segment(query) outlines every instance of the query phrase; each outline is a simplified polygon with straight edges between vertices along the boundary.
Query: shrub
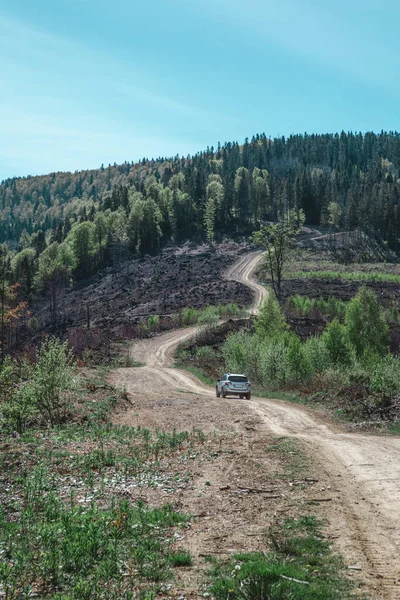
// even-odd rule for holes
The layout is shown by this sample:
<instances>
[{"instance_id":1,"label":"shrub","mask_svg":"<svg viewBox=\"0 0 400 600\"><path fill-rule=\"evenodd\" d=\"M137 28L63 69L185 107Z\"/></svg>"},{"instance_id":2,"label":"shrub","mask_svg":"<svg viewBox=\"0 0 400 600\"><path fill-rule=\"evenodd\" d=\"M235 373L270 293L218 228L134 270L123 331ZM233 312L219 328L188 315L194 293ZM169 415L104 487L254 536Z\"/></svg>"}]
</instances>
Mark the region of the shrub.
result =
<instances>
[{"instance_id":1,"label":"shrub","mask_svg":"<svg viewBox=\"0 0 400 600\"><path fill-rule=\"evenodd\" d=\"M261 380L262 384L267 386L272 385L282 385L286 384L289 377L289 369L287 351L287 347L284 338L277 338L269 343L263 345L261 352Z\"/></svg>"},{"instance_id":2,"label":"shrub","mask_svg":"<svg viewBox=\"0 0 400 600\"><path fill-rule=\"evenodd\" d=\"M218 307L219 313L222 317L227 316L239 316L243 314L243 310L236 304L234 303L230 303L222 307L221 305Z\"/></svg>"},{"instance_id":3,"label":"shrub","mask_svg":"<svg viewBox=\"0 0 400 600\"><path fill-rule=\"evenodd\" d=\"M238 331L240 332L231 333L225 341L222 348L222 352L227 370L236 373L244 372L248 363L248 358L247 349L252 343L252 335L244 331Z\"/></svg>"},{"instance_id":4,"label":"shrub","mask_svg":"<svg viewBox=\"0 0 400 600\"><path fill-rule=\"evenodd\" d=\"M66 393L71 391L75 386L76 381L73 360L71 351L67 349L67 343L63 343L56 338L47 338L42 344L37 354L37 359L32 380L27 384L25 393L31 398L32 403L35 408L52 426L60 422L65 415L68 408L66 398Z\"/></svg>"},{"instance_id":5,"label":"shrub","mask_svg":"<svg viewBox=\"0 0 400 600\"><path fill-rule=\"evenodd\" d=\"M188 307L189 308L184 308L182 312L182 323L185 325L189 325L194 324L198 321L199 312L197 309Z\"/></svg>"},{"instance_id":6,"label":"shrub","mask_svg":"<svg viewBox=\"0 0 400 600\"><path fill-rule=\"evenodd\" d=\"M28 322L28 326L31 331L36 331L38 327L38 321L36 317L31 317Z\"/></svg>"},{"instance_id":7,"label":"shrub","mask_svg":"<svg viewBox=\"0 0 400 600\"><path fill-rule=\"evenodd\" d=\"M311 367L313 373L321 373L330 367L332 363L329 351L324 341L321 337L313 337L304 342L304 350Z\"/></svg>"},{"instance_id":8,"label":"shrub","mask_svg":"<svg viewBox=\"0 0 400 600\"><path fill-rule=\"evenodd\" d=\"M328 351L330 359L334 364L349 365L352 363L352 350L349 339L347 328L336 319L334 319L328 326L322 335L322 340Z\"/></svg>"},{"instance_id":9,"label":"shrub","mask_svg":"<svg viewBox=\"0 0 400 600\"><path fill-rule=\"evenodd\" d=\"M256 333L261 337L272 337L278 335L287 329L287 325L285 319L280 307L279 303L274 295L270 292L269 292L266 299L263 304L255 324Z\"/></svg>"},{"instance_id":10,"label":"shrub","mask_svg":"<svg viewBox=\"0 0 400 600\"><path fill-rule=\"evenodd\" d=\"M389 395L397 394L400 390L400 366L399 359L392 356L392 355L388 355L383 358L375 362L372 368L372 372L371 376L370 385L372 391Z\"/></svg>"},{"instance_id":11,"label":"shrub","mask_svg":"<svg viewBox=\"0 0 400 600\"><path fill-rule=\"evenodd\" d=\"M158 329L160 322L160 317L157 315L151 315L147 320L147 327L149 331L154 331Z\"/></svg>"},{"instance_id":12,"label":"shrub","mask_svg":"<svg viewBox=\"0 0 400 600\"><path fill-rule=\"evenodd\" d=\"M211 306L207 306L200 314L197 321L199 325L213 326L213 325L217 324L220 318L219 312L217 307Z\"/></svg>"},{"instance_id":13,"label":"shrub","mask_svg":"<svg viewBox=\"0 0 400 600\"><path fill-rule=\"evenodd\" d=\"M385 321L384 315L379 306L375 295L372 291L363 286L356 295L349 303L347 307L345 320L349 339L356 351L357 356L362 356L368 347L382 356L387 352L389 343L389 336L388 327Z\"/></svg>"},{"instance_id":14,"label":"shrub","mask_svg":"<svg viewBox=\"0 0 400 600\"><path fill-rule=\"evenodd\" d=\"M189 552L181 551L177 551L179 552L172 553L170 556L171 564L175 567L177 567L192 566L193 562L192 557Z\"/></svg>"},{"instance_id":15,"label":"shrub","mask_svg":"<svg viewBox=\"0 0 400 600\"><path fill-rule=\"evenodd\" d=\"M312 368L303 344L298 336L291 335L288 343L287 350L288 380L294 383L300 383L309 377L312 372Z\"/></svg>"},{"instance_id":16,"label":"shrub","mask_svg":"<svg viewBox=\"0 0 400 600\"><path fill-rule=\"evenodd\" d=\"M214 349L210 346L202 346L198 348L197 347L196 353L197 357L207 359L211 359L215 358L215 353Z\"/></svg>"}]
</instances>

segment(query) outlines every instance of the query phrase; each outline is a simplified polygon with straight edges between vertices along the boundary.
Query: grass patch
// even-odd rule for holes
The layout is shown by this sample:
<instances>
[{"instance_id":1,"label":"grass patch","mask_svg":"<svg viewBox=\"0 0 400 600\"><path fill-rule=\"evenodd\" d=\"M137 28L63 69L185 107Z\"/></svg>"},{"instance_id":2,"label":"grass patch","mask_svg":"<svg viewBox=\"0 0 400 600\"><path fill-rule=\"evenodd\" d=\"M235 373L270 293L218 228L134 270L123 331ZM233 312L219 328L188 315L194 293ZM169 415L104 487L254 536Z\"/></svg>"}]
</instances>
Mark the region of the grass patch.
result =
<instances>
[{"instance_id":1,"label":"grass patch","mask_svg":"<svg viewBox=\"0 0 400 600\"><path fill-rule=\"evenodd\" d=\"M182 551L178 551L180 552L175 552L170 555L170 557L171 563L173 567L189 567L193 565L192 555L188 552Z\"/></svg>"},{"instance_id":2,"label":"grass patch","mask_svg":"<svg viewBox=\"0 0 400 600\"><path fill-rule=\"evenodd\" d=\"M400 275L375 272L371 273L358 271L349 272L343 271L298 271L290 274L288 278L317 278L334 279L358 281L385 282L391 282L400 283Z\"/></svg>"},{"instance_id":3,"label":"grass patch","mask_svg":"<svg viewBox=\"0 0 400 600\"><path fill-rule=\"evenodd\" d=\"M396 421L389 424L389 433L391 433L393 435L399 435L400 437L400 421Z\"/></svg>"},{"instance_id":4,"label":"grass patch","mask_svg":"<svg viewBox=\"0 0 400 600\"><path fill-rule=\"evenodd\" d=\"M299 477L304 472L309 469L309 463L307 458L303 451L300 443L296 440L292 438L283 437L281 438L277 438L275 443L267 447L266 452L275 453L281 456L284 460L284 473L277 475L282 478L291 478Z\"/></svg>"},{"instance_id":5,"label":"grass patch","mask_svg":"<svg viewBox=\"0 0 400 600\"><path fill-rule=\"evenodd\" d=\"M116 599L129 600L148 594L149 598L160 589L160 584L173 577L173 567L190 565L191 556L184 550L174 548L176 528L184 527L190 517L167 505L158 507L125 499L132 496L137 498L141 488L161 488L174 492L191 483L191 464L204 440L204 435L199 429L188 432L151 431L140 427L116 426L101 422L93 415L84 425L61 425L52 429L31 429L18 438L3 437L0 458L1 471L8 476L0 479L0 589L8 600L32 597L78 600Z\"/></svg>"},{"instance_id":6,"label":"grass patch","mask_svg":"<svg viewBox=\"0 0 400 600\"><path fill-rule=\"evenodd\" d=\"M271 529L269 539L272 550L267 553L249 553L237 554L227 561L215 563L209 574L211 582L209 591L216 600L258 600L262 599L275 600L291 599L296 600L343 600L353 598L352 589L354 585L346 579L340 559L331 552L328 542L323 537L321 530L322 525L315 517L305 516L298 519L291 519Z\"/></svg>"},{"instance_id":7,"label":"grass patch","mask_svg":"<svg viewBox=\"0 0 400 600\"><path fill-rule=\"evenodd\" d=\"M179 362L174 365L174 367L183 370L193 375L199 379L203 383L210 386L215 386L216 381L209 377L203 372L201 368L195 366L184 364Z\"/></svg>"}]
</instances>

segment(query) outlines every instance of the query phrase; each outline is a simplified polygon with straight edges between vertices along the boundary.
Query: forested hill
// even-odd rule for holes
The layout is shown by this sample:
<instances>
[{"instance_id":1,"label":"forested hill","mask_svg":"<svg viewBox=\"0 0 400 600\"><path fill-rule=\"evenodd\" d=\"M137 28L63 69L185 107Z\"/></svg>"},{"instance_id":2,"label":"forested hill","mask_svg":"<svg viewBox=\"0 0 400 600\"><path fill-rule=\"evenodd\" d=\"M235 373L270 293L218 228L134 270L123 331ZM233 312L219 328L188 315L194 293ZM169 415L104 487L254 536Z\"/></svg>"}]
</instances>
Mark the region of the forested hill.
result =
<instances>
[{"instance_id":1,"label":"forested hill","mask_svg":"<svg viewBox=\"0 0 400 600\"><path fill-rule=\"evenodd\" d=\"M110 252L121 245L142 252L153 251L166 242L181 242L187 239L215 239L225 234L246 233L253 229L260 220L274 220L289 208L304 209L307 223L317 225L327 223L329 203L335 202L341 209L336 214L339 226L348 229L360 227L388 242L389 247L396 249L399 223L400 179L400 133L342 134L332 135L297 135L270 140L264 135L258 135L243 144L229 143L216 149L210 148L192 157L150 160L73 173L53 173L49 175L5 180L0 187L0 242L6 241L12 250L33 247L38 254L54 241L60 243L70 236L77 223L87 222L85 229L99 247L93 250L93 262L98 267L110 259Z\"/></svg>"}]
</instances>

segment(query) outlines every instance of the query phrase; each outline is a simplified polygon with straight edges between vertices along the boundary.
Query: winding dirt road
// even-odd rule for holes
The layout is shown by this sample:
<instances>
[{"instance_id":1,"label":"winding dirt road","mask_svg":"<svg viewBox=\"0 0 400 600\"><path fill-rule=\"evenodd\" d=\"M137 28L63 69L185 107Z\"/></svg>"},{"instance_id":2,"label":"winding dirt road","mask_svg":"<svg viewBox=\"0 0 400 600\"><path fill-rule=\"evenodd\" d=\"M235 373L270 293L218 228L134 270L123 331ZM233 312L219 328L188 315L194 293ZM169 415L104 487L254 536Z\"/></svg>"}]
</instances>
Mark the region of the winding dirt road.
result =
<instances>
[{"instance_id":1,"label":"winding dirt road","mask_svg":"<svg viewBox=\"0 0 400 600\"><path fill-rule=\"evenodd\" d=\"M336 533L336 545L343 553L349 564L354 565L375 592L377 599L400 600L400 438L347 433L343 428L325 423L313 412L285 402L263 399L254 399L243 404L250 415L257 415L272 434L301 439L319 468L329 478L330 486L325 492L326 500L330 502L329 518ZM197 328L193 327L163 334L157 338L134 343L130 349L135 361L146 363L146 367L118 369L113 375L113 383L125 388L134 396L139 394L154 399L187 397L191 395L202 398L211 422L214 409L225 401L225 411L229 419L229 407L235 400L215 401L215 390L203 384L188 373L171 368L174 353L178 345L196 334ZM253 280L252 276L261 257L259 253L251 253L243 256L226 274L227 278L237 280L249 286L255 292L255 301L250 311L255 315L267 292ZM187 426L190 421L190 404L187 411L178 425ZM125 423L129 422L129 414L123 418Z\"/></svg>"}]
</instances>

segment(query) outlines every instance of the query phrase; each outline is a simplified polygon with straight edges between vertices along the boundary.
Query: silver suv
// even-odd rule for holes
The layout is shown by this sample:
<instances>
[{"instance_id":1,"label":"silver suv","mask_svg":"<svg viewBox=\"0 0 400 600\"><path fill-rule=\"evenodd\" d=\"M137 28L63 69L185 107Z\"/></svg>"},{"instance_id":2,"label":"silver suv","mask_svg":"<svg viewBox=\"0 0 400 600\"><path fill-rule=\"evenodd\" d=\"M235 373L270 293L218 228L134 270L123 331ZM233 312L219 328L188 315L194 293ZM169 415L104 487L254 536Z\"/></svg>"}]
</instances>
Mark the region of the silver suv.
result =
<instances>
[{"instance_id":1,"label":"silver suv","mask_svg":"<svg viewBox=\"0 0 400 600\"><path fill-rule=\"evenodd\" d=\"M242 398L251 399L251 385L246 376L242 374L234 374L226 373L224 377L216 382L216 396L218 397L222 396L224 398L229 395L233 395L238 396L242 399Z\"/></svg>"}]
</instances>

